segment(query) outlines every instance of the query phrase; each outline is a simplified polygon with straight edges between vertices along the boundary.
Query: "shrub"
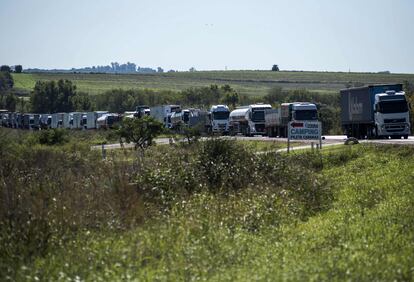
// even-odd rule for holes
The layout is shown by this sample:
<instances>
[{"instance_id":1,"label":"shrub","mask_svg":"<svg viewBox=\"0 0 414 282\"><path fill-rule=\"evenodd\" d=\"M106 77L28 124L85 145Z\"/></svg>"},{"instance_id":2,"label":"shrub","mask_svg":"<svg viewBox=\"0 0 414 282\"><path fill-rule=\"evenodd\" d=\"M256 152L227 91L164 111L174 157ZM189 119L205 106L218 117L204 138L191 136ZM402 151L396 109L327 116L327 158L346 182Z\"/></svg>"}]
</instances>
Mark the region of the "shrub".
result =
<instances>
[{"instance_id":1,"label":"shrub","mask_svg":"<svg viewBox=\"0 0 414 282\"><path fill-rule=\"evenodd\" d=\"M40 131L38 138L39 143L45 145L60 145L68 142L68 134L66 130L64 129L50 129L48 130L44 130Z\"/></svg>"},{"instance_id":2,"label":"shrub","mask_svg":"<svg viewBox=\"0 0 414 282\"><path fill-rule=\"evenodd\" d=\"M219 191L223 189L226 191L236 191L246 187L253 182L256 175L254 167L255 160L255 156L246 150L242 145L230 140L224 140L216 138L211 138L204 142L198 152L198 161L197 165L200 176L212 191Z\"/></svg>"}]
</instances>

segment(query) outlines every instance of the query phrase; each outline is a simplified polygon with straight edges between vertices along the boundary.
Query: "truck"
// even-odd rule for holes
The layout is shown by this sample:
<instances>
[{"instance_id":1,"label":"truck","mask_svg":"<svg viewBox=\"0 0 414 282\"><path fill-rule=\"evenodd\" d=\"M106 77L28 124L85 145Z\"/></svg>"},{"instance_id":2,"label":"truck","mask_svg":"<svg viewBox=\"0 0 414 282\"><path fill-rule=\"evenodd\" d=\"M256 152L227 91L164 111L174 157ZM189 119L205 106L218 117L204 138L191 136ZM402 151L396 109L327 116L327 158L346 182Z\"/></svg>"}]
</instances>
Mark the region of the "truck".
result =
<instances>
[{"instance_id":1,"label":"truck","mask_svg":"<svg viewBox=\"0 0 414 282\"><path fill-rule=\"evenodd\" d=\"M114 113L106 113L99 117L96 121L96 127L99 129L107 129L114 128L116 124L120 122L121 120L121 115Z\"/></svg>"},{"instance_id":2,"label":"truck","mask_svg":"<svg viewBox=\"0 0 414 282\"><path fill-rule=\"evenodd\" d=\"M151 107L150 110L150 116L154 117L154 118L162 123L163 123L166 128L170 128L172 127L171 118L172 113L175 112L181 111L181 106L179 105L163 105L161 106Z\"/></svg>"},{"instance_id":3,"label":"truck","mask_svg":"<svg viewBox=\"0 0 414 282\"><path fill-rule=\"evenodd\" d=\"M253 104L251 105L237 108L231 112L229 117L230 129L230 133L233 135L240 133L247 136L258 135L265 135L265 111L271 109L271 105L267 104Z\"/></svg>"},{"instance_id":4,"label":"truck","mask_svg":"<svg viewBox=\"0 0 414 282\"><path fill-rule=\"evenodd\" d=\"M194 108L185 109L177 112L172 113L171 118L172 129L179 131L181 131L183 127L196 128L202 132L207 132L210 127L210 116L208 111Z\"/></svg>"},{"instance_id":5,"label":"truck","mask_svg":"<svg viewBox=\"0 0 414 282\"><path fill-rule=\"evenodd\" d=\"M190 117L192 114L192 109L182 109L184 110L177 111L172 113L170 118L171 120L171 128L176 130L180 130L183 126L188 126L189 121Z\"/></svg>"},{"instance_id":6,"label":"truck","mask_svg":"<svg viewBox=\"0 0 414 282\"><path fill-rule=\"evenodd\" d=\"M139 118L145 116L150 116L151 112L150 108L148 106L144 105L140 105L136 107L136 110L134 116Z\"/></svg>"},{"instance_id":7,"label":"truck","mask_svg":"<svg viewBox=\"0 0 414 282\"><path fill-rule=\"evenodd\" d=\"M83 127L82 123L83 121L83 113L79 112L73 112L69 113L69 128L72 129L82 129Z\"/></svg>"},{"instance_id":8,"label":"truck","mask_svg":"<svg viewBox=\"0 0 414 282\"><path fill-rule=\"evenodd\" d=\"M66 128L64 129L70 128L70 118L69 113L55 113L53 114L52 115L51 124L51 128Z\"/></svg>"},{"instance_id":9,"label":"truck","mask_svg":"<svg viewBox=\"0 0 414 282\"><path fill-rule=\"evenodd\" d=\"M410 127L409 106L403 89L402 84L381 84L379 85L370 85L362 87L351 88L340 90L341 114L341 124L345 134L349 137L354 137L358 139L371 138L391 138L395 139L403 137L407 139L410 134Z\"/></svg>"},{"instance_id":10,"label":"truck","mask_svg":"<svg viewBox=\"0 0 414 282\"><path fill-rule=\"evenodd\" d=\"M84 129L95 129L96 127L96 113L92 112L84 112L82 115L82 125Z\"/></svg>"},{"instance_id":11,"label":"truck","mask_svg":"<svg viewBox=\"0 0 414 282\"><path fill-rule=\"evenodd\" d=\"M289 122L294 121L317 121L318 119L317 107L315 104L308 102L292 102L288 103L282 103L279 108L265 110L265 131L268 137L281 137L286 138L288 135L288 126Z\"/></svg>"},{"instance_id":12,"label":"truck","mask_svg":"<svg viewBox=\"0 0 414 282\"><path fill-rule=\"evenodd\" d=\"M221 133L225 134L229 132L229 119L230 111L227 105L213 105L210 109L209 113L210 115L210 122L209 129L210 129L212 133Z\"/></svg>"}]
</instances>

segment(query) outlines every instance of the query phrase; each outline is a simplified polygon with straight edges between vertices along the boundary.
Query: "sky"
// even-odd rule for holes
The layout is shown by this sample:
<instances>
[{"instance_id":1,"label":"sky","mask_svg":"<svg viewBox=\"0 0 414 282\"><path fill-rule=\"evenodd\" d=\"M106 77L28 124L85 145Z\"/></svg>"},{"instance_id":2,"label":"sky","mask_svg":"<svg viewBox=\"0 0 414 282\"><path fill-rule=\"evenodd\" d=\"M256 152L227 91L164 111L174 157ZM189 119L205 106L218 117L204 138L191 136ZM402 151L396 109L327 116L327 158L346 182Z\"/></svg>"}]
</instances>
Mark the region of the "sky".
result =
<instances>
[{"instance_id":1,"label":"sky","mask_svg":"<svg viewBox=\"0 0 414 282\"><path fill-rule=\"evenodd\" d=\"M25 68L66 69L97 65L107 65L116 61L120 63L132 62L142 67L159 67L183 71L193 67L197 70L270 70L273 64L278 64L281 70L338 71L373 72L389 70L394 73L414 73L414 0L272 0L117 0L0 0L0 64L21 64Z\"/></svg>"}]
</instances>

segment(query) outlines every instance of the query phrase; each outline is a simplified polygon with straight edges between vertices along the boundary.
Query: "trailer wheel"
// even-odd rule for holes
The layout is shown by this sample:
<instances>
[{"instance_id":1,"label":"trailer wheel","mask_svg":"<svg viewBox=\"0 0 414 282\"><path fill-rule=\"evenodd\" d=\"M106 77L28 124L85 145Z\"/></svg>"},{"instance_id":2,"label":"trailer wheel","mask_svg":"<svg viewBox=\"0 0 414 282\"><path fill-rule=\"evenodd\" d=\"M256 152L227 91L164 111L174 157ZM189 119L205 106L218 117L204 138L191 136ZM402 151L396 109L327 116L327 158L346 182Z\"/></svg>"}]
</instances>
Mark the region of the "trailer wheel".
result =
<instances>
[{"instance_id":1,"label":"trailer wheel","mask_svg":"<svg viewBox=\"0 0 414 282\"><path fill-rule=\"evenodd\" d=\"M408 139L408 135L404 135L404 139Z\"/></svg>"}]
</instances>

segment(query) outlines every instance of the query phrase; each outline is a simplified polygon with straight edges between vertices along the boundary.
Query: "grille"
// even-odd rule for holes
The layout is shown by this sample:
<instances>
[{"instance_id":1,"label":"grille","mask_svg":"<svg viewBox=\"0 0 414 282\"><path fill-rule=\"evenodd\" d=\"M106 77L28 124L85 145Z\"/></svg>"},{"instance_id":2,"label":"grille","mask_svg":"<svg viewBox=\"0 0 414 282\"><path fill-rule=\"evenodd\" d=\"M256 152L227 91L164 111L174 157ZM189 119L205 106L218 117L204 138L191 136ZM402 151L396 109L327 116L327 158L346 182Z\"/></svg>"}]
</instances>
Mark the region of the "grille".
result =
<instances>
[{"instance_id":1,"label":"grille","mask_svg":"<svg viewBox=\"0 0 414 282\"><path fill-rule=\"evenodd\" d=\"M404 131L405 129L405 125L403 124L401 125L386 125L385 127L386 131L391 132L397 132Z\"/></svg>"},{"instance_id":2,"label":"grille","mask_svg":"<svg viewBox=\"0 0 414 282\"><path fill-rule=\"evenodd\" d=\"M256 124L255 126L256 132L264 132L265 126L264 124Z\"/></svg>"},{"instance_id":3,"label":"grille","mask_svg":"<svg viewBox=\"0 0 414 282\"><path fill-rule=\"evenodd\" d=\"M406 122L406 119L404 118L400 118L402 119L384 119L384 123L395 123Z\"/></svg>"}]
</instances>

